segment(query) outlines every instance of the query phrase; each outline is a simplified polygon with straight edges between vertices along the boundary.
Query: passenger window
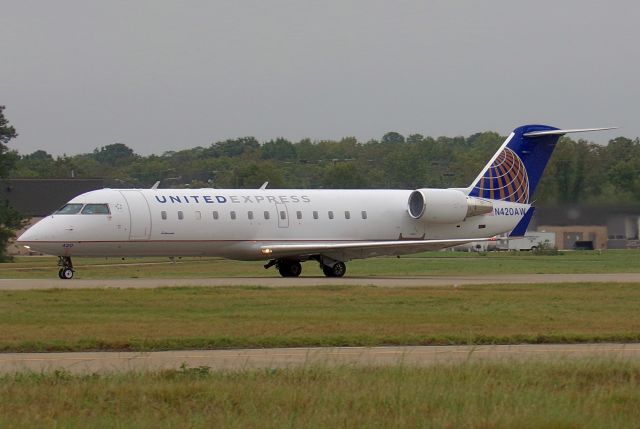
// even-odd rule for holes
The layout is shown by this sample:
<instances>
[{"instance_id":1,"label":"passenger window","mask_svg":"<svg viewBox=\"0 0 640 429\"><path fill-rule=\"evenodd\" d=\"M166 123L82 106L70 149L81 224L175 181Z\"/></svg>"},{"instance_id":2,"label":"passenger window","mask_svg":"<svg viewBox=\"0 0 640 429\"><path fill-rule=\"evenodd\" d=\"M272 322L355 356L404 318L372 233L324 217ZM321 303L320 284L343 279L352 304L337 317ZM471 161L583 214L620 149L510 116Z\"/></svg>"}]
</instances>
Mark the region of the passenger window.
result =
<instances>
[{"instance_id":1,"label":"passenger window","mask_svg":"<svg viewBox=\"0 0 640 429\"><path fill-rule=\"evenodd\" d=\"M350 219L350 213L349 211L345 211L344 214L345 215L345 219Z\"/></svg>"},{"instance_id":2,"label":"passenger window","mask_svg":"<svg viewBox=\"0 0 640 429\"><path fill-rule=\"evenodd\" d=\"M284 220L286 219L286 212L284 211L280 211L280 217L283 221Z\"/></svg>"},{"instance_id":3,"label":"passenger window","mask_svg":"<svg viewBox=\"0 0 640 429\"><path fill-rule=\"evenodd\" d=\"M213 211L212 214L214 220L218 220L219 219L219 215L218 211Z\"/></svg>"},{"instance_id":4,"label":"passenger window","mask_svg":"<svg viewBox=\"0 0 640 429\"><path fill-rule=\"evenodd\" d=\"M83 204L79 204L73 203L71 204L67 204L62 207L55 212L53 213L56 214L75 214L79 213L83 206Z\"/></svg>"},{"instance_id":5,"label":"passenger window","mask_svg":"<svg viewBox=\"0 0 640 429\"><path fill-rule=\"evenodd\" d=\"M236 213L235 211L231 211L230 214L230 218L233 220L237 219L236 218Z\"/></svg>"},{"instance_id":6,"label":"passenger window","mask_svg":"<svg viewBox=\"0 0 640 429\"><path fill-rule=\"evenodd\" d=\"M183 220L184 216L183 211L178 211L178 218L179 220Z\"/></svg>"},{"instance_id":7,"label":"passenger window","mask_svg":"<svg viewBox=\"0 0 640 429\"><path fill-rule=\"evenodd\" d=\"M334 214L333 211L328 211L328 217L329 219L333 219L334 218Z\"/></svg>"},{"instance_id":8,"label":"passenger window","mask_svg":"<svg viewBox=\"0 0 640 429\"><path fill-rule=\"evenodd\" d=\"M248 211L248 218L249 220L253 220L254 218L254 216L253 211Z\"/></svg>"},{"instance_id":9,"label":"passenger window","mask_svg":"<svg viewBox=\"0 0 640 429\"><path fill-rule=\"evenodd\" d=\"M202 211L195 211L195 219L197 220L201 220L202 217L201 212Z\"/></svg>"},{"instance_id":10,"label":"passenger window","mask_svg":"<svg viewBox=\"0 0 640 429\"><path fill-rule=\"evenodd\" d=\"M297 219L300 219L298 220L302 219L302 213L301 211L297 211L296 213Z\"/></svg>"},{"instance_id":11,"label":"passenger window","mask_svg":"<svg viewBox=\"0 0 640 429\"><path fill-rule=\"evenodd\" d=\"M268 211L264 211L264 218L265 220L269 220L270 218L270 212Z\"/></svg>"},{"instance_id":12,"label":"passenger window","mask_svg":"<svg viewBox=\"0 0 640 429\"><path fill-rule=\"evenodd\" d=\"M161 211L161 217L164 221L165 220L167 219L167 212L165 211Z\"/></svg>"},{"instance_id":13,"label":"passenger window","mask_svg":"<svg viewBox=\"0 0 640 429\"><path fill-rule=\"evenodd\" d=\"M361 213L362 219L367 219L367 213L366 211L362 211Z\"/></svg>"},{"instance_id":14,"label":"passenger window","mask_svg":"<svg viewBox=\"0 0 640 429\"><path fill-rule=\"evenodd\" d=\"M82 210L81 214L110 214L110 210L109 209L108 204L86 204Z\"/></svg>"},{"instance_id":15,"label":"passenger window","mask_svg":"<svg viewBox=\"0 0 640 429\"><path fill-rule=\"evenodd\" d=\"M313 211L313 219L316 219L316 221L319 217L318 211Z\"/></svg>"}]
</instances>

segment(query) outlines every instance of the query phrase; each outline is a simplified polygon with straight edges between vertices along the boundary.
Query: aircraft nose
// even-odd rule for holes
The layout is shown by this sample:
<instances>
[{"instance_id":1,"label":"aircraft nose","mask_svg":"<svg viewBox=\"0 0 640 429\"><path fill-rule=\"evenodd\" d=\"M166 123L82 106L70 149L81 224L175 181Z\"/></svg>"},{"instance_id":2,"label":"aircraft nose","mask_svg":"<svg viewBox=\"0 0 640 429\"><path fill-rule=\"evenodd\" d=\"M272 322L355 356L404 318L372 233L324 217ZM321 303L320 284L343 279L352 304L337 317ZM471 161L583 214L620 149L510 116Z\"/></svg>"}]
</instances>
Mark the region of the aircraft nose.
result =
<instances>
[{"instance_id":1,"label":"aircraft nose","mask_svg":"<svg viewBox=\"0 0 640 429\"><path fill-rule=\"evenodd\" d=\"M32 226L23 233L17 238L16 243L20 245L27 245L27 244L37 240L37 234L34 234L33 227L34 226Z\"/></svg>"},{"instance_id":2,"label":"aircraft nose","mask_svg":"<svg viewBox=\"0 0 640 429\"><path fill-rule=\"evenodd\" d=\"M31 244L33 243L33 239L34 235L31 231L31 227L29 229L20 235L16 240L16 244L25 248L29 250L31 250Z\"/></svg>"},{"instance_id":3,"label":"aircraft nose","mask_svg":"<svg viewBox=\"0 0 640 429\"><path fill-rule=\"evenodd\" d=\"M45 218L29 228L16 240L16 244L25 248L31 251L35 251L47 254L58 254L58 250L59 246L55 243L55 222L52 222L52 218Z\"/></svg>"},{"instance_id":4,"label":"aircraft nose","mask_svg":"<svg viewBox=\"0 0 640 429\"><path fill-rule=\"evenodd\" d=\"M16 240L16 241L18 244L22 244L24 242L29 241L29 230L27 230L19 236Z\"/></svg>"},{"instance_id":5,"label":"aircraft nose","mask_svg":"<svg viewBox=\"0 0 640 429\"><path fill-rule=\"evenodd\" d=\"M32 227L31 227L20 235L16 241L16 243L21 244L36 240L37 240L36 236L31 229Z\"/></svg>"},{"instance_id":6,"label":"aircraft nose","mask_svg":"<svg viewBox=\"0 0 640 429\"><path fill-rule=\"evenodd\" d=\"M21 236L17 238L17 243L22 245L34 242L49 240L51 237L50 229L47 224L46 219L43 219L26 230Z\"/></svg>"}]
</instances>

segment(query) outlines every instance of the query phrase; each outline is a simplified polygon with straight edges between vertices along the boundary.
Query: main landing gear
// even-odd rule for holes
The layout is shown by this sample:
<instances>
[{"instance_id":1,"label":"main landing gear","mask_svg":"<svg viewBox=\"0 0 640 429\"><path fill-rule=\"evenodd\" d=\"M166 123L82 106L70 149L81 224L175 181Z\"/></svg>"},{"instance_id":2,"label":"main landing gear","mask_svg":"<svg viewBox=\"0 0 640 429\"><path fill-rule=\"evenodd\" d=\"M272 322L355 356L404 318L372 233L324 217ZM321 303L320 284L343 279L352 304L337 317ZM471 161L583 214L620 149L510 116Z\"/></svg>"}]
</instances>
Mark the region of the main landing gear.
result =
<instances>
[{"instance_id":1,"label":"main landing gear","mask_svg":"<svg viewBox=\"0 0 640 429\"><path fill-rule=\"evenodd\" d=\"M336 261L333 266L325 265L321 265L322 270L325 276L330 277L343 277L346 272L346 265L340 261Z\"/></svg>"},{"instance_id":2,"label":"main landing gear","mask_svg":"<svg viewBox=\"0 0 640 429\"><path fill-rule=\"evenodd\" d=\"M301 265L299 261L291 260L280 260L276 265L279 272L282 277L298 277L301 273L302 269Z\"/></svg>"},{"instance_id":3,"label":"main landing gear","mask_svg":"<svg viewBox=\"0 0 640 429\"><path fill-rule=\"evenodd\" d=\"M60 268L58 272L59 278L66 280L73 278L75 272L73 268L72 262L70 257L66 256L60 256L58 261L58 265Z\"/></svg>"},{"instance_id":4,"label":"main landing gear","mask_svg":"<svg viewBox=\"0 0 640 429\"><path fill-rule=\"evenodd\" d=\"M302 269L300 261L288 259L280 259L276 260L274 259L265 264L263 268L267 269L275 265L282 277L296 277L300 276ZM320 267L326 277L343 277L346 272L346 266L344 262L325 259L326 258L318 258L320 265Z\"/></svg>"}]
</instances>

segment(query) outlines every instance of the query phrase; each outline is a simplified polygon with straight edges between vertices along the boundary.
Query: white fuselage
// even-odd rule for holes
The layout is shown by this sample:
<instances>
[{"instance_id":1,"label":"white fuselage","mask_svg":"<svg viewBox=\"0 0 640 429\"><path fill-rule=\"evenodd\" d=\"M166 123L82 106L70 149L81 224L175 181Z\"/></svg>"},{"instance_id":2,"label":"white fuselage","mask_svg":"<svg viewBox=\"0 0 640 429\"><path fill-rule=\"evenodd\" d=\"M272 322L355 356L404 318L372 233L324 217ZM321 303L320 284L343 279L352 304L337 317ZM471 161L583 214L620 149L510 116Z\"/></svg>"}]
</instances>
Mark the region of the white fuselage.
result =
<instances>
[{"instance_id":1,"label":"white fuselage","mask_svg":"<svg viewBox=\"0 0 640 429\"><path fill-rule=\"evenodd\" d=\"M399 240L422 240L486 238L510 231L519 223L530 205L494 200L491 213L469 217L461 221L432 223L409 216L406 206L411 190L287 190L265 189L254 190L188 189L146 189L126 190L104 189L86 193L74 198L70 203L93 204L109 204L110 214L54 214L42 220L20 237L19 242L37 251L58 256L179 256L204 255L246 260L269 259L260 250L260 246L282 243L321 243ZM385 254L411 254L410 250L398 249ZM363 251L360 257L372 256L381 252L368 253Z\"/></svg>"}]
</instances>

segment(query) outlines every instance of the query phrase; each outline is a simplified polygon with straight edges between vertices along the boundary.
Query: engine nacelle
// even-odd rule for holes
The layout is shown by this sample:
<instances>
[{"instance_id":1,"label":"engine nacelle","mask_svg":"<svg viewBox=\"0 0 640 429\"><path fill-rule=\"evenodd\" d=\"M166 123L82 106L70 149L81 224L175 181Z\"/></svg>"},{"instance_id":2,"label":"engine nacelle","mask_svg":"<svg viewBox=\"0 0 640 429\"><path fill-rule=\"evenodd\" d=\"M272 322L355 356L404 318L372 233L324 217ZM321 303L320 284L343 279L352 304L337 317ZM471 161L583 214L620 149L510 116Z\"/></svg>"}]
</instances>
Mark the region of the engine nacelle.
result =
<instances>
[{"instance_id":1,"label":"engine nacelle","mask_svg":"<svg viewBox=\"0 0 640 429\"><path fill-rule=\"evenodd\" d=\"M493 210L493 206L491 202L487 200L469 197L459 190L453 189L418 189L411 193L408 200L408 212L411 217L415 219L422 219L426 222L433 223L453 223L462 221L468 217L488 213Z\"/></svg>"}]
</instances>

